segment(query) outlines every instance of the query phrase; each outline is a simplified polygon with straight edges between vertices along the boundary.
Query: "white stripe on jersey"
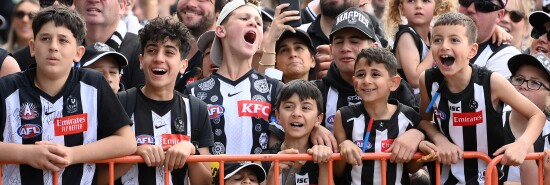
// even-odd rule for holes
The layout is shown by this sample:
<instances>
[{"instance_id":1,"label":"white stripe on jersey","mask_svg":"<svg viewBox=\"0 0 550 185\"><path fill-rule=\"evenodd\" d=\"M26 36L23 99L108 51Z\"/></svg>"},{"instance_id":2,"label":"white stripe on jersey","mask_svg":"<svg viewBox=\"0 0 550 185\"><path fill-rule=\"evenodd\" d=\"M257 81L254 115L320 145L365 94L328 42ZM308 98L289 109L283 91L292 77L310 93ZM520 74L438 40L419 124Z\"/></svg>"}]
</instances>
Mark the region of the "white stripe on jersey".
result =
<instances>
[{"instance_id":1,"label":"white stripe on jersey","mask_svg":"<svg viewBox=\"0 0 550 185\"><path fill-rule=\"evenodd\" d=\"M338 93L337 89L336 89L331 86L327 94L326 108L325 111L327 116L325 118L325 127L333 133L334 133L333 128L334 130L333 122L335 121L329 122L329 118L330 119L334 120L334 117L338 108L337 106L338 100Z\"/></svg>"},{"instance_id":2,"label":"white stripe on jersey","mask_svg":"<svg viewBox=\"0 0 550 185\"><path fill-rule=\"evenodd\" d=\"M364 136L363 138L365 128L365 124L363 124L365 119L364 114L361 114L359 117L355 118L351 118L346 121L346 124L353 124L352 139L354 142L364 140ZM350 184L356 185L360 185L361 183L362 170L362 166L363 165L359 166L354 165L353 167L352 165L351 175L352 183ZM365 145L367 141L363 141L363 145Z\"/></svg>"},{"instance_id":3,"label":"white stripe on jersey","mask_svg":"<svg viewBox=\"0 0 550 185\"><path fill-rule=\"evenodd\" d=\"M86 105L87 106L82 106L83 112L88 114L88 130L83 133L83 144L88 144L97 141L98 115L98 104L97 106L98 98L98 93L96 88L87 84L80 82L80 96L82 105ZM83 164L83 172L81 181L80 185L85 185L92 184L96 166L93 162L90 164Z\"/></svg>"},{"instance_id":4,"label":"white stripe on jersey","mask_svg":"<svg viewBox=\"0 0 550 185\"><path fill-rule=\"evenodd\" d=\"M250 130L254 130L252 120L250 117L229 116L224 116L225 122L224 131L226 138L226 154L250 154L251 149L253 145L253 140L254 138ZM220 94L223 96L223 106L225 109L224 115L239 115L238 100L252 100L252 96L251 94L250 87L253 87L249 80L242 80L238 85L234 86L223 81L219 79L217 79L220 85L220 89L224 92ZM239 93L230 97L229 98L229 93Z\"/></svg>"},{"instance_id":5,"label":"white stripe on jersey","mask_svg":"<svg viewBox=\"0 0 550 185\"><path fill-rule=\"evenodd\" d=\"M171 110L164 115L162 117L153 111L151 111L153 124L151 125L153 128L155 141L159 141L154 144L162 147L162 135L165 134L171 134ZM156 167L156 184L164 184L164 168L160 167ZM169 184L172 184L171 180Z\"/></svg>"},{"instance_id":6,"label":"white stripe on jersey","mask_svg":"<svg viewBox=\"0 0 550 185\"><path fill-rule=\"evenodd\" d=\"M56 102L50 102L46 99L40 96L42 111L41 110L42 126L43 131L42 134L42 140L54 142L59 144L64 145L64 136L55 136L54 119L62 117L63 103L63 96L59 98ZM54 183L52 178L53 172L45 170L43 172L43 179L44 185L48 185ZM60 184L62 181L62 175L65 170L61 170L58 174L58 180Z\"/></svg>"},{"instance_id":7,"label":"white stripe on jersey","mask_svg":"<svg viewBox=\"0 0 550 185\"><path fill-rule=\"evenodd\" d=\"M382 151L381 145L378 143L382 143L383 140L387 140L388 138L387 136L388 132L387 130L381 131L375 129L376 131L376 133L375 144L373 144L375 147L375 152L377 153L381 153ZM381 177L381 162L380 160L376 160L374 161L373 180L373 184L382 184ZM396 185L400 185L400 179L396 180ZM396 176L400 176L400 173L396 173ZM400 165L395 165L398 166L402 166ZM362 179L358 179L359 181ZM362 169L362 164L361 167Z\"/></svg>"},{"instance_id":8,"label":"white stripe on jersey","mask_svg":"<svg viewBox=\"0 0 550 185\"><path fill-rule=\"evenodd\" d=\"M478 107L475 112L484 110L483 115L484 124L476 124L476 128L477 152L480 152L489 155L488 147L487 128L487 116L488 110L493 109L493 105L486 105L486 103L478 103ZM474 83L473 85L474 89L474 97L477 102L486 102L484 91L485 91L484 87L478 84ZM483 174L487 166L487 164L484 160L478 159L478 174ZM484 184L484 178L478 178L478 182L481 184Z\"/></svg>"},{"instance_id":9,"label":"white stripe on jersey","mask_svg":"<svg viewBox=\"0 0 550 185\"><path fill-rule=\"evenodd\" d=\"M480 66L486 66L486 64L489 59L489 58L493 53L493 52L490 45L487 45L483 51L478 51L478 56L473 64Z\"/></svg>"},{"instance_id":10,"label":"white stripe on jersey","mask_svg":"<svg viewBox=\"0 0 550 185\"><path fill-rule=\"evenodd\" d=\"M17 131L17 127L21 125L21 121L19 115L20 102L19 95L19 89L15 91L5 99L6 109L5 108L6 121L5 128L3 134L5 144L6 143L11 143L22 144L22 138L18 136ZM2 182L5 184L21 184L20 167L17 165L10 164L8 165L2 165Z\"/></svg>"}]
</instances>

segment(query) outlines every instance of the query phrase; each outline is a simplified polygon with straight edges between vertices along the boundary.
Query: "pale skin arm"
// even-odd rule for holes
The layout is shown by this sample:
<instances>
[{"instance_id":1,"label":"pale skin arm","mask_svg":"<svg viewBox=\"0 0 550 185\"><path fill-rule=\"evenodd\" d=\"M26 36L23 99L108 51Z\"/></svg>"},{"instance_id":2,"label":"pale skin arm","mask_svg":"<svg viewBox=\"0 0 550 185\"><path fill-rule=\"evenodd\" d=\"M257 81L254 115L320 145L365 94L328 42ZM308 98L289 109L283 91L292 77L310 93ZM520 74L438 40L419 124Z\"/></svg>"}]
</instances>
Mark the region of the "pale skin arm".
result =
<instances>
[{"instance_id":1,"label":"pale skin arm","mask_svg":"<svg viewBox=\"0 0 550 185\"><path fill-rule=\"evenodd\" d=\"M414 88L419 88L419 77L421 73L427 69L431 68L433 65L433 57L431 51L421 63L420 61L420 56L416 50L412 49L417 47L415 43L411 34L409 33L404 33L400 38L399 42L398 42L395 55L400 65L403 70L408 83Z\"/></svg>"},{"instance_id":2,"label":"pale skin arm","mask_svg":"<svg viewBox=\"0 0 550 185\"><path fill-rule=\"evenodd\" d=\"M527 126L523 134L513 143L504 146L498 149L493 155L498 155L504 152L504 156L501 163L507 165L519 165L523 163L529 147L533 145L533 144L540 134L544 125L546 119L541 110L525 97L518 92L506 79L497 73L493 73L491 76L491 91L493 104L493 108L497 105L499 100L500 100L509 105L523 116L529 119ZM513 124L524 124L522 123L510 123Z\"/></svg>"},{"instance_id":3,"label":"pale skin arm","mask_svg":"<svg viewBox=\"0 0 550 185\"><path fill-rule=\"evenodd\" d=\"M335 160L333 163L333 172L335 177L341 177L345 171L346 162L355 165L361 165L362 163L361 156L362 158L362 152L360 148L351 141L346 139L346 135L343 126L343 122L341 116L341 112L338 110L334 118L334 135L336 139L339 146L340 154L343 160Z\"/></svg>"},{"instance_id":4,"label":"pale skin arm","mask_svg":"<svg viewBox=\"0 0 550 185\"><path fill-rule=\"evenodd\" d=\"M520 170L521 184L538 184L538 173L532 173L538 171L538 166L535 161L536 160L527 160L520 166ZM529 153L533 153L534 151L534 149L532 145L530 148L529 146Z\"/></svg>"},{"instance_id":5,"label":"pale skin arm","mask_svg":"<svg viewBox=\"0 0 550 185\"><path fill-rule=\"evenodd\" d=\"M67 150L59 145L26 145L11 143L0 142L0 161L10 161L22 163L26 163L30 165L35 168L44 170L59 171L63 168L69 165L69 161L65 158L68 155Z\"/></svg>"},{"instance_id":6,"label":"pale skin arm","mask_svg":"<svg viewBox=\"0 0 550 185\"><path fill-rule=\"evenodd\" d=\"M420 142L418 147L421 152L426 155L433 153L436 153L438 149L437 148L434 144L428 141L425 140ZM419 169L423 167L424 162L415 160L413 161L411 161L405 164L405 167L408 173L414 173L418 171ZM429 159L426 162L437 160L437 156L434 157Z\"/></svg>"},{"instance_id":7,"label":"pale skin arm","mask_svg":"<svg viewBox=\"0 0 550 185\"><path fill-rule=\"evenodd\" d=\"M548 149L544 151L543 163L544 167L544 185L550 185L550 149L549 151Z\"/></svg>"},{"instance_id":8,"label":"pale skin arm","mask_svg":"<svg viewBox=\"0 0 550 185\"><path fill-rule=\"evenodd\" d=\"M495 28L495 32L494 30L492 37L492 43L495 43L500 46L503 42L510 42L513 40L513 36L507 32L501 27L497 25Z\"/></svg>"},{"instance_id":9,"label":"pale skin arm","mask_svg":"<svg viewBox=\"0 0 550 185\"><path fill-rule=\"evenodd\" d=\"M189 171L188 169L190 180L190 184L194 184L201 185L199 184L208 185L212 184L211 163L212 162L192 162L194 163L189 163ZM194 154L197 155L210 155L208 148L209 147L201 147L203 148L199 148L199 150L200 154Z\"/></svg>"},{"instance_id":10,"label":"pale skin arm","mask_svg":"<svg viewBox=\"0 0 550 185\"><path fill-rule=\"evenodd\" d=\"M421 90L420 91L421 95L420 102L420 111L421 121L419 127L425 131L427 137L431 139L439 150L439 154L438 156L442 164L447 164L445 165L453 164L462 159L463 151L457 146L449 141L433 124L433 107L427 112L425 111L429 104L430 100L428 94L426 91L425 76L425 72L421 73L419 82Z\"/></svg>"},{"instance_id":11,"label":"pale skin arm","mask_svg":"<svg viewBox=\"0 0 550 185\"><path fill-rule=\"evenodd\" d=\"M309 149L307 150L308 154L313 155L313 162L319 165L318 185L328 185L329 183L328 179L329 175L328 170L328 162L330 158L333 153L331 148L327 146L321 145L316 145Z\"/></svg>"},{"instance_id":12,"label":"pale skin arm","mask_svg":"<svg viewBox=\"0 0 550 185\"><path fill-rule=\"evenodd\" d=\"M6 76L6 75L14 73L19 72L21 71L17 62L13 57L9 56L7 56L4 61L1 67L0 73L0 77Z\"/></svg>"}]
</instances>

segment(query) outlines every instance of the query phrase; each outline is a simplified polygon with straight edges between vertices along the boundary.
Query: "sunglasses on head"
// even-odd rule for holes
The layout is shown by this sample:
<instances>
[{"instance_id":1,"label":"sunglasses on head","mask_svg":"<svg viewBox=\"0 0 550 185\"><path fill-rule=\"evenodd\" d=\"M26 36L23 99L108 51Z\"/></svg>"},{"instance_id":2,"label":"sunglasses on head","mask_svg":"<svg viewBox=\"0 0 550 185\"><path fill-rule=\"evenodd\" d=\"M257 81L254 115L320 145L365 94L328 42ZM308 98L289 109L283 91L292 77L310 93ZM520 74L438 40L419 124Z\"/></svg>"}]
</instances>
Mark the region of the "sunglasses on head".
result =
<instances>
[{"instance_id":1,"label":"sunglasses on head","mask_svg":"<svg viewBox=\"0 0 550 185\"><path fill-rule=\"evenodd\" d=\"M525 14L522 12L517 10L513 10L509 11L505 9L505 15L508 14L510 18L510 20L516 23L519 22L524 18L525 18Z\"/></svg>"},{"instance_id":2,"label":"sunglasses on head","mask_svg":"<svg viewBox=\"0 0 550 185\"><path fill-rule=\"evenodd\" d=\"M487 13L496 11L501 9L503 8L493 3L489 0L459 0L459 4L464 7L469 7L473 2L475 7L475 8L477 11Z\"/></svg>"},{"instance_id":3,"label":"sunglasses on head","mask_svg":"<svg viewBox=\"0 0 550 185\"><path fill-rule=\"evenodd\" d=\"M14 12L13 16L19 19L23 19L25 16L29 16L27 17L31 20L35 17L36 13L34 12L27 12L21 11L18 11Z\"/></svg>"},{"instance_id":4,"label":"sunglasses on head","mask_svg":"<svg viewBox=\"0 0 550 185\"><path fill-rule=\"evenodd\" d=\"M61 4L68 6L71 6L73 4L73 0L39 0L39 3L42 8L44 8L52 5L57 1Z\"/></svg>"},{"instance_id":5,"label":"sunglasses on head","mask_svg":"<svg viewBox=\"0 0 550 185\"><path fill-rule=\"evenodd\" d=\"M535 39L537 39L545 34L546 34L547 40L549 40L550 42L550 30L543 29L537 28L533 28L531 32L531 37Z\"/></svg>"}]
</instances>

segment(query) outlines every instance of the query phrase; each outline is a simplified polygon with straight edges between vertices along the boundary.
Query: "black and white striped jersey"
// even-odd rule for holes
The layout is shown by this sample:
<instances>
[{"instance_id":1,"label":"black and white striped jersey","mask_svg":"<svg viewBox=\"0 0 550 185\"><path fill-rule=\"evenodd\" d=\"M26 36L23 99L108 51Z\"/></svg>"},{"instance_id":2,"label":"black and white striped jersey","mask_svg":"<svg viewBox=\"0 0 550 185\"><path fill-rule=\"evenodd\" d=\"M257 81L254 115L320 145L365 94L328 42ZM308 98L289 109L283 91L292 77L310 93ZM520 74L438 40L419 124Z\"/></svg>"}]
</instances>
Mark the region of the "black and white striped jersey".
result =
<instances>
[{"instance_id":1,"label":"black and white striped jersey","mask_svg":"<svg viewBox=\"0 0 550 185\"><path fill-rule=\"evenodd\" d=\"M211 150L212 154L258 154L268 148L269 135L268 137L269 120L278 93L283 84L279 81L265 76L253 70L251 70L240 78L234 81L215 73L208 77L191 84L187 88L191 94L208 104L208 111L214 137L214 146Z\"/></svg>"},{"instance_id":2,"label":"black and white striped jersey","mask_svg":"<svg viewBox=\"0 0 550 185\"><path fill-rule=\"evenodd\" d=\"M36 68L31 68L23 72L13 74L0 79L0 103L2 107L0 115L0 128L2 132L1 141L6 143L31 144L40 141L49 141L61 144L69 147L88 144L109 136L125 125L130 124L130 120L110 87L101 74L93 70L78 68L71 71L65 85L59 93L52 97L35 86ZM52 172L39 170L27 165L2 165L2 182L6 184L21 184L25 185L52 184ZM95 164L76 164L68 167L59 172L59 184L95 184L95 174L96 168Z\"/></svg>"},{"instance_id":3,"label":"black and white striped jersey","mask_svg":"<svg viewBox=\"0 0 550 185\"><path fill-rule=\"evenodd\" d=\"M545 149L550 149L547 141L547 137L550 132L550 121L546 120L546 121L541 134L534 144L534 152L544 152ZM503 178L504 181L521 182L520 170L519 166L503 166L503 171L505 172ZM512 111L506 111L503 115L502 119L503 119L505 135L507 144L515 141L516 139L513 134L510 126L510 122L509 118Z\"/></svg>"},{"instance_id":4,"label":"black and white striped jersey","mask_svg":"<svg viewBox=\"0 0 550 185\"><path fill-rule=\"evenodd\" d=\"M187 95L183 95L175 91L173 99L169 101L159 101L153 100L147 97L138 88L134 112L131 116L131 119L134 124L132 128L135 133L138 146L145 145L171 146L183 141L189 141L194 144L196 148L209 147L213 146L213 138L210 124L207 118L206 104L194 98L194 101L199 101L198 107L191 107L193 99L190 99ZM121 184L130 184L134 185L141 184L164 184L164 167L149 167L144 163L135 164L135 165L120 178ZM184 168L175 170L170 173L170 184L177 185L188 185L188 168L187 164ZM204 115L192 114L195 111L199 111L199 109L204 109ZM195 118L191 115L199 115L200 117Z\"/></svg>"},{"instance_id":5,"label":"black and white striped jersey","mask_svg":"<svg viewBox=\"0 0 550 185\"><path fill-rule=\"evenodd\" d=\"M366 152L373 153L385 152L392 144L395 138L412 128L416 128L420 121L420 116L415 110L395 100L390 100L388 103L397 105L397 109L389 120L373 120L372 129L368 141L364 141L367 133L370 117L367 113L362 104L347 106L340 108L343 126L346 134L346 139L350 140L360 148L366 145ZM355 185L364 184L381 184L381 161L375 160L363 160L363 166L358 166L346 165L342 180L344 184L351 184ZM409 184L409 176L406 170L403 169L403 164L391 163L387 162L387 170L386 172L387 184Z\"/></svg>"},{"instance_id":6,"label":"black and white striped jersey","mask_svg":"<svg viewBox=\"0 0 550 185\"><path fill-rule=\"evenodd\" d=\"M492 72L476 65L472 65L472 74L470 82L462 92L454 93L450 92L443 82L445 78L437 68L430 69L425 72L426 90L431 101L436 92L440 91L440 96L438 96L433 105L434 120L438 129L447 137L447 139L459 147L462 151L475 151L483 153L493 158L492 154L499 148L505 144L504 135L504 130L502 120L502 105L499 105L499 110L495 110L492 105L490 77ZM476 159L464 159L453 165L442 165L441 176L441 181L445 184L484 184L484 174L487 164L485 161Z\"/></svg>"}]
</instances>

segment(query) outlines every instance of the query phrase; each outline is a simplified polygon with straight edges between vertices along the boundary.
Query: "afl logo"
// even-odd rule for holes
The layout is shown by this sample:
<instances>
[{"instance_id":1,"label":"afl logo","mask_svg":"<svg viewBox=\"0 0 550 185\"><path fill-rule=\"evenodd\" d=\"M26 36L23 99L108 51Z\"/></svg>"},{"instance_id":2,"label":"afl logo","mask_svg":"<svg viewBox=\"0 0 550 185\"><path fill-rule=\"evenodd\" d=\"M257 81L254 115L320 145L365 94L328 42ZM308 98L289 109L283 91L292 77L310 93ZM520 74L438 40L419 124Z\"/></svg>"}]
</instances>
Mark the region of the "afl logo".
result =
<instances>
[{"instance_id":1,"label":"afl logo","mask_svg":"<svg viewBox=\"0 0 550 185\"><path fill-rule=\"evenodd\" d=\"M328 123L331 125L333 125L334 121L334 116L336 115L332 115L328 117L326 121Z\"/></svg>"},{"instance_id":2,"label":"afl logo","mask_svg":"<svg viewBox=\"0 0 550 185\"><path fill-rule=\"evenodd\" d=\"M364 142L362 141L364 140L357 140L353 142L355 144L359 147L361 148L362 147Z\"/></svg>"},{"instance_id":3,"label":"afl logo","mask_svg":"<svg viewBox=\"0 0 550 185\"><path fill-rule=\"evenodd\" d=\"M22 137L22 138L27 139L35 137L42 134L42 129L40 125L32 124L23 124L25 125L21 125L17 130L17 134Z\"/></svg>"},{"instance_id":4,"label":"afl logo","mask_svg":"<svg viewBox=\"0 0 550 185\"><path fill-rule=\"evenodd\" d=\"M436 107L434 107L434 113L436 118L438 119L445 120L446 118L446 114L442 111L440 110Z\"/></svg>"},{"instance_id":5,"label":"afl logo","mask_svg":"<svg viewBox=\"0 0 550 185\"><path fill-rule=\"evenodd\" d=\"M138 146L145 145L154 145L155 143L155 138L153 136L149 135L148 135L142 134L144 135L140 135L136 136L136 141Z\"/></svg>"},{"instance_id":6,"label":"afl logo","mask_svg":"<svg viewBox=\"0 0 550 185\"><path fill-rule=\"evenodd\" d=\"M210 105L208 108L209 118L211 119L215 119L220 117L224 114L225 110L223 106L221 105Z\"/></svg>"}]
</instances>

